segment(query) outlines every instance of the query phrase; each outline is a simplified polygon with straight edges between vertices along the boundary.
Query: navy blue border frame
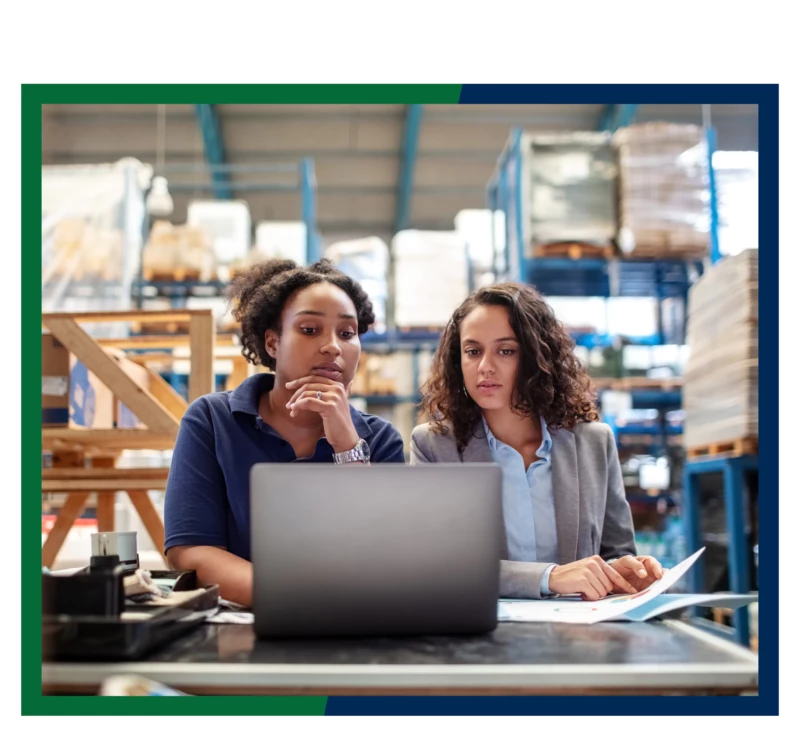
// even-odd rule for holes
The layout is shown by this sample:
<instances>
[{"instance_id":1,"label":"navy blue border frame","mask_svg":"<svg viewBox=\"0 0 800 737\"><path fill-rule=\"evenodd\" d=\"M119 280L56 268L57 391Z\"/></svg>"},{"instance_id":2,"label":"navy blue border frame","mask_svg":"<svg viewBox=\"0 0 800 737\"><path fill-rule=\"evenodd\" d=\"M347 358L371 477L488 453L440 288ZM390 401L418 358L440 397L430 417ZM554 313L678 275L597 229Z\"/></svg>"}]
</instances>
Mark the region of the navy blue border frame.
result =
<instances>
[{"instance_id":1,"label":"navy blue border frame","mask_svg":"<svg viewBox=\"0 0 800 737\"><path fill-rule=\"evenodd\" d=\"M511 104L515 103L564 104L603 104L628 102L642 104L758 104L759 136L759 309L760 316L759 383L760 441L759 486L769 491L759 497L759 558L769 563L759 569L759 588L765 590L765 606L759 609L759 692L757 696L683 696L666 699L660 696L460 697L365 697L329 696L325 715L751 715L777 715L779 702L778 607L779 561L778 530L778 268L778 135L779 85L676 84L656 85L466 85L461 88L460 104Z\"/></svg>"}]
</instances>

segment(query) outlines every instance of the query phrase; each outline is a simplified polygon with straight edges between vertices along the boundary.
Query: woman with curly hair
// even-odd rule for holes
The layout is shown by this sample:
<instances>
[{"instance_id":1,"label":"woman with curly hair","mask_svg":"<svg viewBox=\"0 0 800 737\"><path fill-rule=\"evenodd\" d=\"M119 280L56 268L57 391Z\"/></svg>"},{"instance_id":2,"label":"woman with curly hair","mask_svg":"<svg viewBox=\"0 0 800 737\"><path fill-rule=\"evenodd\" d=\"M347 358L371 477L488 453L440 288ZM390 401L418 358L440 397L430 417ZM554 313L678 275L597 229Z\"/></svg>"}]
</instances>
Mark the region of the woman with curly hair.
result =
<instances>
[{"instance_id":1,"label":"woman with curly hair","mask_svg":"<svg viewBox=\"0 0 800 737\"><path fill-rule=\"evenodd\" d=\"M501 564L501 597L538 599L551 594L574 595L593 601L610 593L636 593L663 575L657 559L647 556L635 557L633 521L626 497L613 433L607 425L599 423L589 376L573 352L574 343L543 297L531 286L508 283L481 288L456 309L443 334L424 393L423 407L433 422L416 427L412 435L411 464L443 462L496 462L503 471L503 512L508 554Z\"/></svg>"},{"instance_id":2,"label":"woman with curly hair","mask_svg":"<svg viewBox=\"0 0 800 737\"><path fill-rule=\"evenodd\" d=\"M234 304L233 316L241 323L243 354L251 364L268 367L274 373L259 373L243 381L235 390L203 396L193 402L184 414L174 450L165 498L165 551L172 568L196 570L201 584L218 583L222 597L249 607L252 600L252 575L250 535L249 474L254 463L306 462L363 465L371 461L404 463L403 440L395 428L385 419L359 412L349 404L348 397L361 352L360 338L374 321L373 307L362 287L324 260L305 268L285 259L256 265L234 277L228 293Z\"/></svg>"}]
</instances>

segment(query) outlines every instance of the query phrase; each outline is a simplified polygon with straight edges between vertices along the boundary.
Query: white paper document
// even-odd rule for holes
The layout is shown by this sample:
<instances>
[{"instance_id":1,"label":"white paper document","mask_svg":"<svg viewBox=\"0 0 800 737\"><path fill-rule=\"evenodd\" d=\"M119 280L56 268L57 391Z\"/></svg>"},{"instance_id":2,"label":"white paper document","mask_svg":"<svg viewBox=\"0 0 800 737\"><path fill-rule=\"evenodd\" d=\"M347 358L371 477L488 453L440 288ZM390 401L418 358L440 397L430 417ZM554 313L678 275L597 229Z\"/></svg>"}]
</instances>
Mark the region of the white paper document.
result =
<instances>
[{"instance_id":1,"label":"white paper document","mask_svg":"<svg viewBox=\"0 0 800 737\"><path fill-rule=\"evenodd\" d=\"M589 624L604 621L643 621L670 611L688 606L712 605L731 608L735 608L757 600L757 596L729 594L689 594L685 595L665 594L688 570L706 549L702 548L698 551L671 569L665 570L662 578L637 594L612 595L596 601L584 601L577 597L562 597L540 600L519 600L501 599L498 608L498 621L541 622L567 622Z\"/></svg>"},{"instance_id":2,"label":"white paper document","mask_svg":"<svg viewBox=\"0 0 800 737\"><path fill-rule=\"evenodd\" d=\"M254 614L250 611L219 611L214 615L205 620L209 623L230 624L247 624L252 625L254 622Z\"/></svg>"}]
</instances>

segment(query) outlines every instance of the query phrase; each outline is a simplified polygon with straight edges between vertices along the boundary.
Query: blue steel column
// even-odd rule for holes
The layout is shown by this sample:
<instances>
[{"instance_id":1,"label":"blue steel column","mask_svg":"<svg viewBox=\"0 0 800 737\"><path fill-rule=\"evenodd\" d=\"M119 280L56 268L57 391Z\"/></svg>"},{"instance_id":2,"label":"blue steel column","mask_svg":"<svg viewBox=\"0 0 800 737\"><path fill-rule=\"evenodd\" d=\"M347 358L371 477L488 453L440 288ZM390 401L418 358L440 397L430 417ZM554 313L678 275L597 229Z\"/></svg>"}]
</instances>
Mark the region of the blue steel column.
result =
<instances>
[{"instance_id":1,"label":"blue steel column","mask_svg":"<svg viewBox=\"0 0 800 737\"><path fill-rule=\"evenodd\" d=\"M316 233L316 185L313 159L305 158L300 163L301 194L302 204L302 218L306 228L306 258L307 264L311 264L319 260L322 255L319 240Z\"/></svg>"},{"instance_id":2,"label":"blue steel column","mask_svg":"<svg viewBox=\"0 0 800 737\"><path fill-rule=\"evenodd\" d=\"M510 274L511 265L510 250L510 245L511 241L510 234L510 225L508 219L509 211L508 200L509 192L508 194L507 172L505 167L505 163L503 163L499 172L498 184L499 190L499 196L503 213L504 230L505 234L504 260L503 269L504 279L508 279L512 278Z\"/></svg>"},{"instance_id":3,"label":"blue steel column","mask_svg":"<svg viewBox=\"0 0 800 737\"><path fill-rule=\"evenodd\" d=\"M613 104L605 106L598 125L598 131L614 132L619 128L628 126L632 124L639 106L638 104Z\"/></svg>"},{"instance_id":4,"label":"blue steel column","mask_svg":"<svg viewBox=\"0 0 800 737\"><path fill-rule=\"evenodd\" d=\"M526 280L525 267L525 253L526 245L523 241L523 205L527 211L527 203L523 203L522 196L523 153L521 149L522 129L516 129L513 134L514 138L512 154L516 162L515 181L515 190L514 194L515 200L515 227L517 235L518 259L518 273L515 280L522 281Z\"/></svg>"},{"instance_id":5,"label":"blue steel column","mask_svg":"<svg viewBox=\"0 0 800 737\"><path fill-rule=\"evenodd\" d=\"M494 175L489 185L487 191L487 202L491 216L491 222L490 226L492 253L492 268L493 280L497 282L499 270L497 260L498 260L494 217L497 210L497 184L494 180Z\"/></svg>"},{"instance_id":6,"label":"blue steel column","mask_svg":"<svg viewBox=\"0 0 800 737\"><path fill-rule=\"evenodd\" d=\"M231 199L232 195L228 173L225 167L225 156L220 124L215 106L208 104L196 104L195 109L198 122L203 137L206 160L210 170L214 195L218 199Z\"/></svg>"},{"instance_id":7,"label":"blue steel column","mask_svg":"<svg viewBox=\"0 0 800 737\"><path fill-rule=\"evenodd\" d=\"M707 147L710 203L709 201L710 215L709 233L710 247L710 259L712 264L717 262L721 257L719 245L719 222L716 180L713 164L713 155L716 148L716 133L714 129L710 127L705 130L706 135Z\"/></svg>"},{"instance_id":8,"label":"blue steel column","mask_svg":"<svg viewBox=\"0 0 800 737\"><path fill-rule=\"evenodd\" d=\"M728 543L728 558L731 589L734 593L750 594L750 580L745 528L743 479L744 479L743 465L740 458L732 458L724 466L724 488L727 526L729 538ZM747 606L734 610L733 616L737 641L744 646L749 647L749 622Z\"/></svg>"},{"instance_id":9,"label":"blue steel column","mask_svg":"<svg viewBox=\"0 0 800 737\"><path fill-rule=\"evenodd\" d=\"M700 507L698 478L694 471L692 462L686 462L683 471L683 508L684 528L688 553L693 553L702 547L700 524ZM691 591L695 593L702 593L704 589L704 571L703 556L700 556L688 572Z\"/></svg>"},{"instance_id":10,"label":"blue steel column","mask_svg":"<svg viewBox=\"0 0 800 737\"><path fill-rule=\"evenodd\" d=\"M398 179L398 187L395 224L395 233L405 230L408 226L411 200L414 182L414 174L423 109L421 104L408 105L407 110Z\"/></svg>"}]
</instances>

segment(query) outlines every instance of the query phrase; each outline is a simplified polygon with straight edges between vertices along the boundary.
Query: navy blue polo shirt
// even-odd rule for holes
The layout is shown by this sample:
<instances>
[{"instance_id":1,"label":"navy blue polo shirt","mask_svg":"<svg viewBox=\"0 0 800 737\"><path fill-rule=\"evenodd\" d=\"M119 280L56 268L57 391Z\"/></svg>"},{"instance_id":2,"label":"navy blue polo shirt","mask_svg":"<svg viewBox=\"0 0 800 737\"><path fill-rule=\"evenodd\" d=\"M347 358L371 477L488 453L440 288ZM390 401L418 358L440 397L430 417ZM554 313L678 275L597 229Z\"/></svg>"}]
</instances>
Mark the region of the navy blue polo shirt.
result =
<instances>
[{"instance_id":1,"label":"navy blue polo shirt","mask_svg":"<svg viewBox=\"0 0 800 737\"><path fill-rule=\"evenodd\" d=\"M174 546L201 545L221 547L242 558L250 560L250 471L253 464L300 462L332 463L333 448L325 438L318 441L313 457L297 459L291 445L259 417L258 410L260 398L274 387L275 376L270 374L258 374L247 379L236 390L205 395L192 402L182 419L171 463L165 498L165 551ZM383 418L359 412L351 406L350 411L357 434L369 444L372 462L404 463L403 441L398 431Z\"/></svg>"}]
</instances>

